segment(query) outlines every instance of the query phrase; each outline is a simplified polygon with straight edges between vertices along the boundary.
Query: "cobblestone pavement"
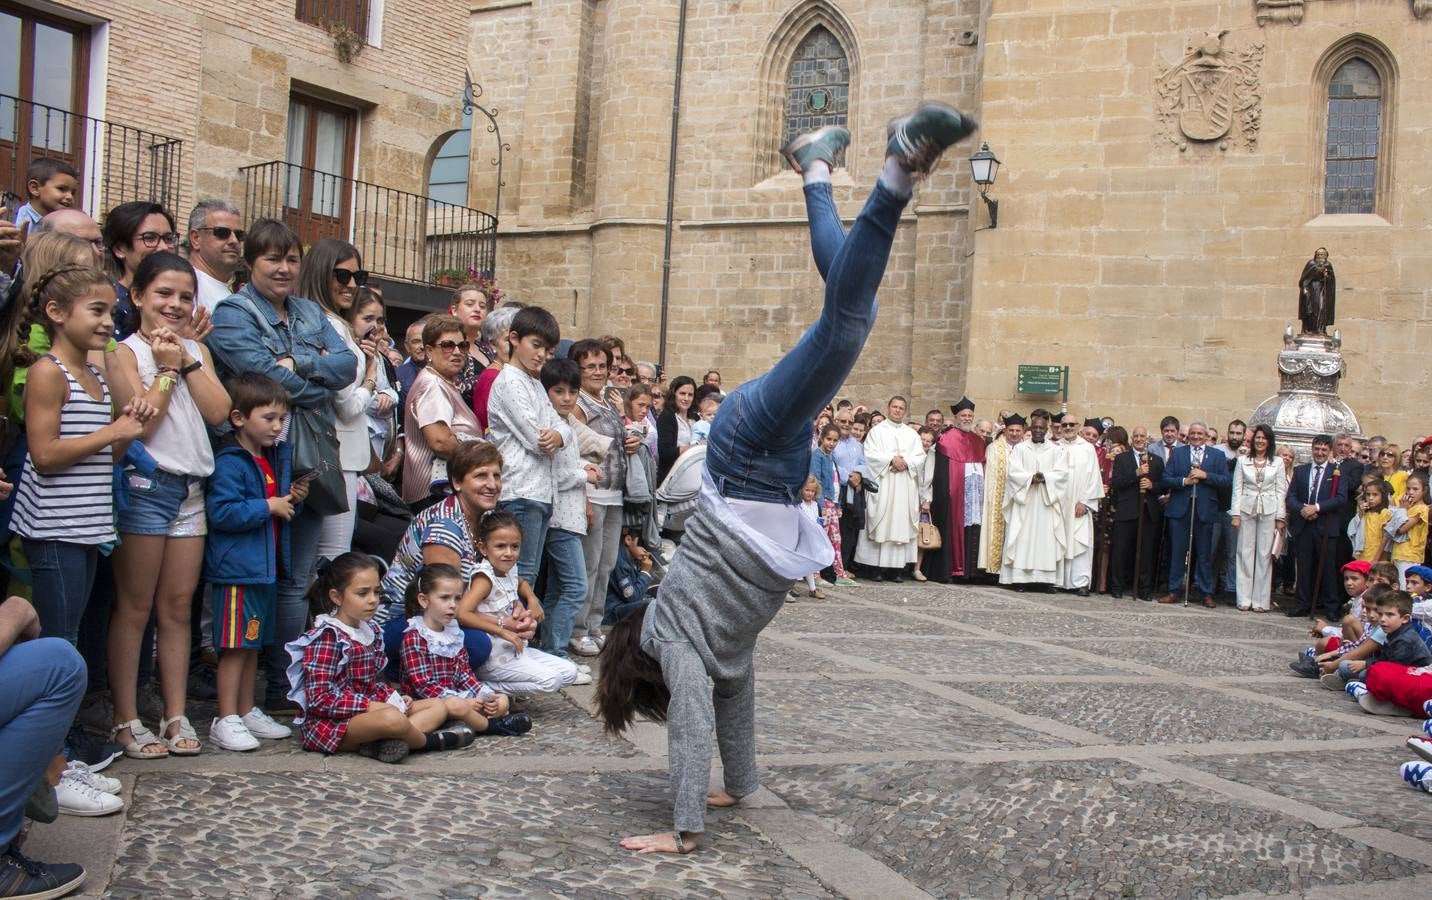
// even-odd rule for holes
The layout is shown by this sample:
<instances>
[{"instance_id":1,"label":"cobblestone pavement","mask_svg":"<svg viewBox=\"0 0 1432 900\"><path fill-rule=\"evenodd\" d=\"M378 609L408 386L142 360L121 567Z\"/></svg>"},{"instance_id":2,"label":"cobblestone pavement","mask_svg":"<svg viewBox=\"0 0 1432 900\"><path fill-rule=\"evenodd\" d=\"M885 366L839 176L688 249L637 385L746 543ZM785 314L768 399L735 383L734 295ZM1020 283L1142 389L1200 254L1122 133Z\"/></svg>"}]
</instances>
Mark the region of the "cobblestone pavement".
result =
<instances>
[{"instance_id":1,"label":"cobblestone pavement","mask_svg":"<svg viewBox=\"0 0 1432 900\"><path fill-rule=\"evenodd\" d=\"M465 751L419 756L392 767L350 756L321 758L286 740L244 756L211 749L195 759L116 763L107 771L125 782L126 812L103 819L69 819L34 829L26 850L41 859L78 859L91 870L88 893L116 896L388 897L978 897L1426 897L1432 873L1432 797L1403 786L1396 771L1417 720L1370 717L1343 697L1286 671L1307 629L1285 618L1092 598L908 583L830 590L827 601L801 600L780 614L757 645L758 741L764 788L737 807L708 814L707 846L687 857L629 854L616 845L621 836L669 828L670 802L663 729L645 722L622 739L604 735L591 715L592 687L533 701L534 732L522 738L481 740ZM198 707L193 717L203 735L208 716Z\"/></svg>"}]
</instances>

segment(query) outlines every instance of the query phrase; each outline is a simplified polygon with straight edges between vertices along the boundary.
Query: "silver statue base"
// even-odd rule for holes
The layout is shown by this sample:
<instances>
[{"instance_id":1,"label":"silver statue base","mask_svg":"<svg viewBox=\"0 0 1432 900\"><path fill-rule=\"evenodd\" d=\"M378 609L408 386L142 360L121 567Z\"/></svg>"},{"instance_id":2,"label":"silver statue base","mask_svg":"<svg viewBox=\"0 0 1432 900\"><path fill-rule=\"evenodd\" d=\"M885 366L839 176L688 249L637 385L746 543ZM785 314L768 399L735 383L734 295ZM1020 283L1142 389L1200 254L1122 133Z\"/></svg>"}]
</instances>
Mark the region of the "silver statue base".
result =
<instances>
[{"instance_id":1,"label":"silver statue base","mask_svg":"<svg viewBox=\"0 0 1432 900\"><path fill-rule=\"evenodd\" d=\"M1294 337L1291 327L1284 332L1284 349L1277 355L1281 386L1279 392L1261 403L1252 415L1249 425L1266 424L1275 432L1278 446L1292 446L1300 463L1309 460L1312 438L1320 434L1334 435L1342 431L1359 440L1362 436L1355 414L1338 396L1338 383L1347 370L1340 351L1340 335L1335 331L1332 336L1320 334L1301 334Z\"/></svg>"}]
</instances>

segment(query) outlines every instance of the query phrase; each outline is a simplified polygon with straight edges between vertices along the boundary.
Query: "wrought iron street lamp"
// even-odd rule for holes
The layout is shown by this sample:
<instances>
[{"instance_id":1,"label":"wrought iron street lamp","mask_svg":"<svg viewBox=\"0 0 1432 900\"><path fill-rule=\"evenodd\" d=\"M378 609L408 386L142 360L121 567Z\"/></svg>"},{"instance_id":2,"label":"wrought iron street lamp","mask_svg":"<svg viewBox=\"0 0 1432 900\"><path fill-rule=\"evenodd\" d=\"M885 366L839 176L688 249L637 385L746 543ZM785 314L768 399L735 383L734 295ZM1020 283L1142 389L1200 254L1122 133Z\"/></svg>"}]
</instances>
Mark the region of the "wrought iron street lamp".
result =
<instances>
[{"instance_id":1,"label":"wrought iron street lamp","mask_svg":"<svg viewBox=\"0 0 1432 900\"><path fill-rule=\"evenodd\" d=\"M981 148L969 158L972 178L988 210L991 230L997 226L998 201L988 196L988 189L994 184L1000 163L999 159L991 152L987 143L982 143Z\"/></svg>"}]
</instances>

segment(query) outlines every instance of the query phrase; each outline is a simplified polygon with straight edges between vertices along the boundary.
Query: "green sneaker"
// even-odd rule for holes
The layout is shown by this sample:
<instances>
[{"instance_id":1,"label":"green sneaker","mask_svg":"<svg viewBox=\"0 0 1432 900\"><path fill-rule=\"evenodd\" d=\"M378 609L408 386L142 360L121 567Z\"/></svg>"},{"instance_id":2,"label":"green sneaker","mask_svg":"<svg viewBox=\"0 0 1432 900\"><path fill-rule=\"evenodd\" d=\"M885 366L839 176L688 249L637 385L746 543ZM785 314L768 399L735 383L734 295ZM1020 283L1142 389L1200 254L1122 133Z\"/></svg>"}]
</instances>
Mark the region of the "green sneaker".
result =
<instances>
[{"instance_id":1,"label":"green sneaker","mask_svg":"<svg viewBox=\"0 0 1432 900\"><path fill-rule=\"evenodd\" d=\"M835 160L850 142L850 131L838 126L826 126L815 130L799 135L786 144L781 150L781 154L790 164L797 174L802 174L812 161L822 160L832 169L836 168Z\"/></svg>"},{"instance_id":2,"label":"green sneaker","mask_svg":"<svg viewBox=\"0 0 1432 900\"><path fill-rule=\"evenodd\" d=\"M946 149L974 132L979 126L974 119L945 104L927 100L912 114L903 120L892 120L890 124L892 132L887 147L887 155L894 155L904 169L918 177L928 175Z\"/></svg>"}]
</instances>

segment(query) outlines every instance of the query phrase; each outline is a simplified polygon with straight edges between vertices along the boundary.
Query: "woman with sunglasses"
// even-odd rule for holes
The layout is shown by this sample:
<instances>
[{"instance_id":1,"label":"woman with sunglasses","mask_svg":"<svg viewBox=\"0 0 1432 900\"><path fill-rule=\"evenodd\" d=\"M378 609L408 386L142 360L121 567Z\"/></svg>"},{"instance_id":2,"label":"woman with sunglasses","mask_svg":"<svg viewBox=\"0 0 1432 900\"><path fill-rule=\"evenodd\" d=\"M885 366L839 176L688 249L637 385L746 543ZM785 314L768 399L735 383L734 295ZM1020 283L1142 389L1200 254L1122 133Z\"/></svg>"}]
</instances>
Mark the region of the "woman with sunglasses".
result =
<instances>
[{"instance_id":1,"label":"woman with sunglasses","mask_svg":"<svg viewBox=\"0 0 1432 900\"><path fill-rule=\"evenodd\" d=\"M358 476L370 466L373 455L369 441L367 412L378 391L378 369L380 365L376 326L370 326L372 334L354 335L347 318L359 289L367 284L369 274L362 267L361 255L355 246L344 240L328 238L316 242L304 257L299 274L298 295L318 303L335 332L354 355L355 363L347 384L334 393L333 402L339 449L339 466L342 471L348 504L347 512L329 515L324 518L318 544L318 556L333 559L350 550L357 504Z\"/></svg>"},{"instance_id":2,"label":"woman with sunglasses","mask_svg":"<svg viewBox=\"0 0 1432 900\"><path fill-rule=\"evenodd\" d=\"M482 432L469 401L463 399L458 382L471 350L462 325L456 317L434 314L423 328L423 337L428 363L418 374L405 400L404 459L401 498L417 511L441 499L443 494L434 492L434 484L441 486L447 482L447 460L465 440L481 439Z\"/></svg>"},{"instance_id":3,"label":"woman with sunglasses","mask_svg":"<svg viewBox=\"0 0 1432 900\"><path fill-rule=\"evenodd\" d=\"M1375 469L1381 474L1383 478L1393 488L1393 496L1388 499L1393 504L1400 503L1405 492L1407 479L1409 473L1401 469L1401 450L1398 445L1390 443L1381 448L1377 459L1373 461Z\"/></svg>"},{"instance_id":4,"label":"woman with sunglasses","mask_svg":"<svg viewBox=\"0 0 1432 900\"><path fill-rule=\"evenodd\" d=\"M494 360L493 345L484 339L482 325L490 311L490 299L479 285L470 282L461 286L454 291L448 312L462 324L464 338L469 344L468 355L457 381L459 389L470 407L473 402L473 394L480 375Z\"/></svg>"},{"instance_id":5,"label":"woman with sunglasses","mask_svg":"<svg viewBox=\"0 0 1432 900\"><path fill-rule=\"evenodd\" d=\"M178 239L173 215L160 204L144 201L133 201L118 205L106 214L102 235L118 299L114 311L115 338L121 341L139 326L129 291L134 275L144 258L160 250L175 252Z\"/></svg>"}]
</instances>

